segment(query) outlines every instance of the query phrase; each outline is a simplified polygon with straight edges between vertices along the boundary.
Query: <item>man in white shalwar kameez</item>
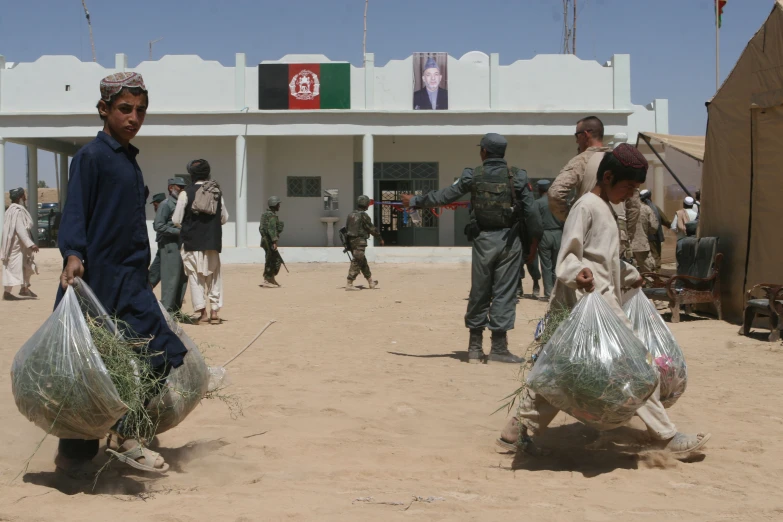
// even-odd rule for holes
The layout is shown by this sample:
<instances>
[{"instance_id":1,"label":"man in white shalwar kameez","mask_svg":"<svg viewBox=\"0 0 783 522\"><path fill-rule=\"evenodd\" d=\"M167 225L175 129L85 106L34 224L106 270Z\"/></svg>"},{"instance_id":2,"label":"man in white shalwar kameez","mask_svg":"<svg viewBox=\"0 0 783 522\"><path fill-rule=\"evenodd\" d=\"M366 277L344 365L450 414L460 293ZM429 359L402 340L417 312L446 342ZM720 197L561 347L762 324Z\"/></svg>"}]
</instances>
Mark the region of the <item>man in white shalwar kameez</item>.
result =
<instances>
[{"instance_id":1,"label":"man in white shalwar kameez","mask_svg":"<svg viewBox=\"0 0 783 522\"><path fill-rule=\"evenodd\" d=\"M23 187L9 191L11 204L5 213L0 250L0 262L2 262L3 280L4 291L3 300L18 300L11 292L14 286L20 286L20 296L33 298L37 297L30 289L30 281L32 274L38 274L33 255L39 251L32 234L32 228L35 224L29 212L25 207L26 197Z\"/></svg>"},{"instance_id":2,"label":"man in white shalwar kameez","mask_svg":"<svg viewBox=\"0 0 783 522\"><path fill-rule=\"evenodd\" d=\"M182 228L182 237L183 245L181 251L185 272L188 278L192 304L195 312L199 314L198 323L220 324L218 313L223 305L222 282L220 256L222 240L221 227L227 222L229 215L221 194L216 216L200 214L196 218L190 210L194 196L198 188L210 179L210 166L206 160L193 160L188 166L188 171L195 183L180 192L172 219L174 225ZM211 311L208 316L207 303Z\"/></svg>"},{"instance_id":3,"label":"man in white shalwar kameez","mask_svg":"<svg viewBox=\"0 0 783 522\"><path fill-rule=\"evenodd\" d=\"M622 309L622 288L640 287L643 281L636 269L619 258L619 233L610 203L618 204L632 196L646 176L647 162L637 149L624 144L611 152L598 152L589 159L585 175L598 180L595 188L578 199L571 209L565 224L556 267L557 279L550 304L550 309L565 307L570 310L586 292L598 291L621 320L632 329L629 319ZM506 450L515 451L519 447L532 454L539 453L528 433L541 434L552 421L559 411L534 391L527 389L523 392L517 416L509 420L497 443ZM646 424L650 437L656 446L676 454L686 454L704 447L711 434L688 435L678 432L659 399L660 386L635 414Z\"/></svg>"}]
</instances>

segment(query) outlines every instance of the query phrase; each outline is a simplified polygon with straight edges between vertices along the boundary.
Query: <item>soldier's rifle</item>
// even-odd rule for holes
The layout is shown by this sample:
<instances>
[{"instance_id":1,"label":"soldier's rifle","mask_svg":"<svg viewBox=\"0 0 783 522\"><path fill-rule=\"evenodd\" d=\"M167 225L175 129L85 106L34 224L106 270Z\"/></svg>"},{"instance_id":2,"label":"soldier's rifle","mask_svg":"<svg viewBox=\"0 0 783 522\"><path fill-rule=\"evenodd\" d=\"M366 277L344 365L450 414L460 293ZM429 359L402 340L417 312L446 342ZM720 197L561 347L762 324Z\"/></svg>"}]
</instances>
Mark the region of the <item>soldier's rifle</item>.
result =
<instances>
[{"instance_id":1,"label":"soldier's rifle","mask_svg":"<svg viewBox=\"0 0 783 522\"><path fill-rule=\"evenodd\" d=\"M275 249L274 252L275 252L283 267L285 268L287 273L290 273L279 251L279 249Z\"/></svg>"},{"instance_id":2,"label":"soldier's rifle","mask_svg":"<svg viewBox=\"0 0 783 522\"><path fill-rule=\"evenodd\" d=\"M350 253L350 241L348 236L346 227L342 227L338 232L341 241L344 247L343 253L347 254L350 261L352 261L352 257Z\"/></svg>"}]
</instances>

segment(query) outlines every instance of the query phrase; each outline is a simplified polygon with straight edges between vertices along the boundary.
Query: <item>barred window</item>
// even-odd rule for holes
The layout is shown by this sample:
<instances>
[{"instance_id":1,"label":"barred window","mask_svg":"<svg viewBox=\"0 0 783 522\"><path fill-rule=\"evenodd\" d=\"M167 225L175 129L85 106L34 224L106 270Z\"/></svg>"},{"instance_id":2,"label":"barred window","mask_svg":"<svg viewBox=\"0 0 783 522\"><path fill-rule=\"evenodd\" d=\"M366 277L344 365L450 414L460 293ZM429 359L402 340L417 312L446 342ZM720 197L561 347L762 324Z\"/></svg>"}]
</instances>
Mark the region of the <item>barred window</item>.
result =
<instances>
[{"instance_id":1,"label":"barred window","mask_svg":"<svg viewBox=\"0 0 783 522\"><path fill-rule=\"evenodd\" d=\"M288 176L287 179L287 197L321 197L321 177L319 176L312 177Z\"/></svg>"}]
</instances>

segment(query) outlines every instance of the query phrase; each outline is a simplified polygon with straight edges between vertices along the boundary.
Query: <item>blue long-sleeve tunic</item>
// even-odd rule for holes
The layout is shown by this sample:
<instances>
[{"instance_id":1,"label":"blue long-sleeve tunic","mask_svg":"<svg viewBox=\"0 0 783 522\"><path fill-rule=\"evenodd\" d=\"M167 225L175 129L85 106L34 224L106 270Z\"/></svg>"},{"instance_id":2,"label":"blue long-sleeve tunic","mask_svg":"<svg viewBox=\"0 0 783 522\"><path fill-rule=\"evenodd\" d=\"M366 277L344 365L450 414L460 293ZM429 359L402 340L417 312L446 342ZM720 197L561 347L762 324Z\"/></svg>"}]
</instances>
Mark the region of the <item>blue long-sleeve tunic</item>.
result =
<instances>
[{"instance_id":1,"label":"blue long-sleeve tunic","mask_svg":"<svg viewBox=\"0 0 783 522\"><path fill-rule=\"evenodd\" d=\"M71 255L81 258L85 269L83 278L110 314L125 322L139 338L153 338L149 345L150 363L153 367L161 367L167 361L173 368L181 365L187 350L181 341L169 328L148 282L148 269L151 256L145 214L145 186L141 170L136 160L139 150L131 145L127 149L109 135L101 131L96 138L78 151L71 162L67 198L62 217L58 241L65 264ZM61 287L57 295L55 308L62 298L64 292Z\"/></svg>"}]
</instances>

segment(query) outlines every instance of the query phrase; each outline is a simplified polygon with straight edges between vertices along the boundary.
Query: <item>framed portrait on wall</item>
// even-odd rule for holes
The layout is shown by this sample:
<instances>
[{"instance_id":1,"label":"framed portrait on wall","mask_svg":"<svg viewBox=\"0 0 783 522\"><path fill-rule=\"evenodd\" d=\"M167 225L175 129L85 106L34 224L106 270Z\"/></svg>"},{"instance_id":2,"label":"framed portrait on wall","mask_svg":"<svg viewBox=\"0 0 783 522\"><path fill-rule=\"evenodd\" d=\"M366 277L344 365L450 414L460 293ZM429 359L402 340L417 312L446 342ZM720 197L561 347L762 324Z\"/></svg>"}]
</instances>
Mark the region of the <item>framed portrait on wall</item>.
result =
<instances>
[{"instance_id":1,"label":"framed portrait on wall","mask_svg":"<svg viewBox=\"0 0 783 522\"><path fill-rule=\"evenodd\" d=\"M447 68L448 54L441 52L434 53L413 53L414 78L413 95L413 110L448 110L448 72Z\"/></svg>"}]
</instances>

